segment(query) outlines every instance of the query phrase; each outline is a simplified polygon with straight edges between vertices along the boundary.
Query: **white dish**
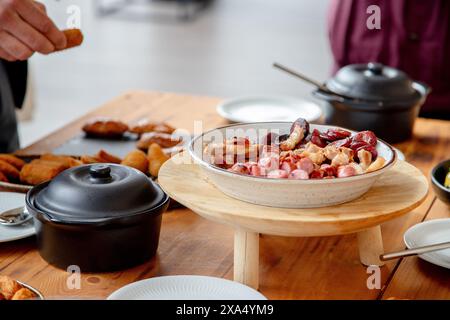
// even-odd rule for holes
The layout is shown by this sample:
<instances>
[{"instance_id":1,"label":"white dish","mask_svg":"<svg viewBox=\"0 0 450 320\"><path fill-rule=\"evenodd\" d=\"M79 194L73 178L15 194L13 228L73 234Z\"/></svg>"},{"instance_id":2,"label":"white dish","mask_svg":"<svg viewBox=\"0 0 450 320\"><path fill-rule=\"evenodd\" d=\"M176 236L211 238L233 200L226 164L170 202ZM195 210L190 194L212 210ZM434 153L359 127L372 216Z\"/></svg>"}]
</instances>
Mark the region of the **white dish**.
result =
<instances>
[{"instance_id":1,"label":"white dish","mask_svg":"<svg viewBox=\"0 0 450 320\"><path fill-rule=\"evenodd\" d=\"M33 225L33 221L31 219L30 221L18 226L8 226L0 225L0 243L12 241L22 239L31 236L35 234L35 229ZM21 193L5 192L0 192L0 212L3 212L7 210L16 208L21 206L25 206L25 194Z\"/></svg>"},{"instance_id":2,"label":"white dish","mask_svg":"<svg viewBox=\"0 0 450 320\"><path fill-rule=\"evenodd\" d=\"M368 191L380 176L395 164L397 157L391 146L380 140L377 146L378 154L386 159L386 163L381 169L365 174L344 178L316 180L304 180L274 179L237 174L212 165L207 161L203 160L203 147L210 142L215 142L224 137L228 139L234 136L241 137L264 137L269 131L278 130L281 135L289 132L292 122L269 122L266 123L237 124L211 130L193 139L188 150L195 162L199 164L211 182L224 193L234 198L255 204L274 207L295 208L307 208L331 206L351 201L359 197ZM310 130L317 129L322 132L330 128L336 128L336 126L310 125Z\"/></svg>"},{"instance_id":3,"label":"white dish","mask_svg":"<svg viewBox=\"0 0 450 320\"><path fill-rule=\"evenodd\" d=\"M223 117L231 121L244 123L253 122L284 121L293 121L300 117L312 122L319 120L322 114L321 108L313 102L305 100L290 97L276 96L248 96L227 100L217 106L217 112Z\"/></svg>"},{"instance_id":4,"label":"white dish","mask_svg":"<svg viewBox=\"0 0 450 320\"><path fill-rule=\"evenodd\" d=\"M237 282L219 278L203 276L182 275L176 276L167 276L148 279L132 283L121 288L111 294L107 300L267 300L262 294L255 290Z\"/></svg>"},{"instance_id":5,"label":"white dish","mask_svg":"<svg viewBox=\"0 0 450 320\"><path fill-rule=\"evenodd\" d=\"M431 220L417 224L407 230L404 236L404 242L409 249L434 244L446 242L450 241L450 218L445 219L439 219ZM450 249L443 250L440 250L419 255L420 258L424 260L439 266L450 269Z\"/></svg>"}]
</instances>

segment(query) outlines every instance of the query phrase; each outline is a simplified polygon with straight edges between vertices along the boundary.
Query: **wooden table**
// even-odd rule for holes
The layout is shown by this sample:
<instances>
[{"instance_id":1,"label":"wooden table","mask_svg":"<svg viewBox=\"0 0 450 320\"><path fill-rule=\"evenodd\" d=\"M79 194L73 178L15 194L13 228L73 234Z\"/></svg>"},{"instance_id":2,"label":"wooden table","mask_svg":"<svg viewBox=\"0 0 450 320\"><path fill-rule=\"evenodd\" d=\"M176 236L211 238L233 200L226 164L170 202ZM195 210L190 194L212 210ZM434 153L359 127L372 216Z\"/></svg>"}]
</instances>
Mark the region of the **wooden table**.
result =
<instances>
[{"instance_id":1,"label":"wooden table","mask_svg":"<svg viewBox=\"0 0 450 320\"><path fill-rule=\"evenodd\" d=\"M415 257L389 262L381 268L381 289L368 289L367 280L370 275L360 263L354 235L308 238L294 238L262 235L260 241L260 291L270 299L450 299L450 271L430 264ZM117 288L138 280L161 275L194 274L220 277L233 279L233 229L204 219L187 209L177 209L164 215L158 255L152 260L140 266L119 272L99 274L82 274L80 289L68 289L68 273L48 265L38 254L33 238L0 245L0 274L8 275L38 288L48 298L80 297L93 298L105 298ZM221 100L216 98L187 96L164 93L135 91L123 95L22 150L21 154L37 154L50 151L79 132L81 125L93 116L112 116L131 122L143 117L166 121L177 127L193 131L195 120L203 120L203 131L226 123L215 113L215 106ZM410 141L397 145L405 154L408 161L428 175L432 167L440 161L450 157L450 122L420 119L416 122L414 138ZM450 208L437 199L431 190L426 200L421 206L404 216L382 225L385 251L391 251L405 248L401 237L409 227L421 221L439 218L450 217Z\"/></svg>"}]
</instances>

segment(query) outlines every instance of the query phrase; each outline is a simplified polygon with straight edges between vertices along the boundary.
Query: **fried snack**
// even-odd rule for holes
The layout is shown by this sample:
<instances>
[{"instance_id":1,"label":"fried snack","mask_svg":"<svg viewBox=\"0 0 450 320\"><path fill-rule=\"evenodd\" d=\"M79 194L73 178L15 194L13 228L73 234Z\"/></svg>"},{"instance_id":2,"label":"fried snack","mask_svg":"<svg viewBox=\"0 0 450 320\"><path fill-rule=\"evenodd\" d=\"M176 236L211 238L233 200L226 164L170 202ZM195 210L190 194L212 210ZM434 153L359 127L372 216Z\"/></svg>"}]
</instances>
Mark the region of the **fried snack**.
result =
<instances>
[{"instance_id":1,"label":"fried snack","mask_svg":"<svg viewBox=\"0 0 450 320\"><path fill-rule=\"evenodd\" d=\"M69 156L56 155L52 154L45 154L40 157L41 161L42 160L59 163L62 164L68 168L70 168L78 166L84 164L79 160L75 159Z\"/></svg>"},{"instance_id":2,"label":"fried snack","mask_svg":"<svg viewBox=\"0 0 450 320\"><path fill-rule=\"evenodd\" d=\"M0 293L0 302L2 300L6 300L6 299L2 293Z\"/></svg>"},{"instance_id":3,"label":"fried snack","mask_svg":"<svg viewBox=\"0 0 450 320\"><path fill-rule=\"evenodd\" d=\"M150 133L146 133L142 135L140 139L137 143L138 148L143 150L147 150L151 144L155 143L159 145L163 148L169 148L173 147L177 145L181 142L181 138L176 138L174 137L170 134L164 133L152 132Z\"/></svg>"},{"instance_id":4,"label":"fried snack","mask_svg":"<svg viewBox=\"0 0 450 320\"><path fill-rule=\"evenodd\" d=\"M117 121L109 119L96 119L84 125L82 129L87 134L91 136L106 138L118 138L122 136L129 129L127 125L121 121Z\"/></svg>"},{"instance_id":5,"label":"fried snack","mask_svg":"<svg viewBox=\"0 0 450 320\"><path fill-rule=\"evenodd\" d=\"M9 182L9 181L5 175L0 171L0 182Z\"/></svg>"},{"instance_id":6,"label":"fried snack","mask_svg":"<svg viewBox=\"0 0 450 320\"><path fill-rule=\"evenodd\" d=\"M163 122L153 122L146 119L139 121L135 126L131 127L129 131L131 132L139 135L150 132L158 132L172 134L175 130L175 128L174 128L168 124Z\"/></svg>"},{"instance_id":7,"label":"fried snack","mask_svg":"<svg viewBox=\"0 0 450 320\"><path fill-rule=\"evenodd\" d=\"M0 160L0 172L1 172L8 178L14 179L18 179L20 175L20 173L18 169L4 160Z\"/></svg>"},{"instance_id":8,"label":"fried snack","mask_svg":"<svg viewBox=\"0 0 450 320\"><path fill-rule=\"evenodd\" d=\"M20 173L20 178L21 182L32 185L36 185L50 180L69 167L65 165L57 162L46 160L37 159L28 164L23 167Z\"/></svg>"},{"instance_id":9,"label":"fried snack","mask_svg":"<svg viewBox=\"0 0 450 320\"><path fill-rule=\"evenodd\" d=\"M119 158L113 155L108 153L104 150L100 150L97 154L96 157L109 163L114 163L118 164L121 163L122 160Z\"/></svg>"},{"instance_id":10,"label":"fried snack","mask_svg":"<svg viewBox=\"0 0 450 320\"><path fill-rule=\"evenodd\" d=\"M81 30L77 29L67 29L69 30L64 30L62 31L64 34L66 38L67 43L65 48L60 50L63 50L79 46L82 44L84 38L82 33Z\"/></svg>"},{"instance_id":11,"label":"fried snack","mask_svg":"<svg viewBox=\"0 0 450 320\"><path fill-rule=\"evenodd\" d=\"M149 162L146 155L143 151L139 150L134 150L126 155L121 164L127 166L132 167L144 173L145 175L148 171L148 168Z\"/></svg>"},{"instance_id":12,"label":"fried snack","mask_svg":"<svg viewBox=\"0 0 450 320\"><path fill-rule=\"evenodd\" d=\"M80 159L83 164L90 164L101 163L105 163L108 161L103 160L103 159L96 156L83 155Z\"/></svg>"},{"instance_id":13,"label":"fried snack","mask_svg":"<svg viewBox=\"0 0 450 320\"><path fill-rule=\"evenodd\" d=\"M379 156L378 156L376 160L367 168L366 173L369 173L377 170L383 167L386 161L383 157Z\"/></svg>"},{"instance_id":14,"label":"fried snack","mask_svg":"<svg viewBox=\"0 0 450 320\"><path fill-rule=\"evenodd\" d=\"M175 130L175 128L171 126L166 123L160 123L154 127L153 131L163 133L172 134Z\"/></svg>"},{"instance_id":15,"label":"fried snack","mask_svg":"<svg viewBox=\"0 0 450 320\"><path fill-rule=\"evenodd\" d=\"M0 160L2 160L12 165L19 170L25 165L25 161L13 155L7 154L0 154Z\"/></svg>"},{"instance_id":16,"label":"fried snack","mask_svg":"<svg viewBox=\"0 0 450 320\"><path fill-rule=\"evenodd\" d=\"M159 172L159 170L163 163L167 161L170 157L165 154L162 149L160 145L154 143L149 146L147 157L149 162L149 172L151 176L157 177Z\"/></svg>"},{"instance_id":17,"label":"fried snack","mask_svg":"<svg viewBox=\"0 0 450 320\"><path fill-rule=\"evenodd\" d=\"M22 287L18 282L7 276L0 276L0 292L4 297L6 300L10 300L18 290L20 290Z\"/></svg>"},{"instance_id":18,"label":"fried snack","mask_svg":"<svg viewBox=\"0 0 450 320\"><path fill-rule=\"evenodd\" d=\"M11 299L12 300L25 300L32 299L36 298L36 296L32 291L27 288L22 288L15 292L15 293Z\"/></svg>"}]
</instances>

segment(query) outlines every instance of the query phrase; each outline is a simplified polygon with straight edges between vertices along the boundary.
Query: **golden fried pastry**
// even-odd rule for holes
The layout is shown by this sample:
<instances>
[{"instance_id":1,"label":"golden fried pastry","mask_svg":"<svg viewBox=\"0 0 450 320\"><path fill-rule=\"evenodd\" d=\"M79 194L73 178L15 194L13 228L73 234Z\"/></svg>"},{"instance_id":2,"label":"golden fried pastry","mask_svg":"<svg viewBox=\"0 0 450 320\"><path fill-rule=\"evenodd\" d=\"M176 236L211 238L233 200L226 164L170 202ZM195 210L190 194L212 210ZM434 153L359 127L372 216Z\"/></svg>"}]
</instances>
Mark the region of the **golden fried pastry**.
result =
<instances>
[{"instance_id":1,"label":"golden fried pastry","mask_svg":"<svg viewBox=\"0 0 450 320\"><path fill-rule=\"evenodd\" d=\"M103 160L103 159L96 156L83 155L80 159L83 164L90 164L101 163L105 163L108 161Z\"/></svg>"},{"instance_id":2,"label":"golden fried pastry","mask_svg":"<svg viewBox=\"0 0 450 320\"><path fill-rule=\"evenodd\" d=\"M7 276L0 276L0 292L4 297L6 300L10 300L18 290L20 290L22 287L18 282Z\"/></svg>"},{"instance_id":3,"label":"golden fried pastry","mask_svg":"<svg viewBox=\"0 0 450 320\"><path fill-rule=\"evenodd\" d=\"M171 134L175 131L175 128L171 126L166 123L160 123L154 127L153 131L158 132L164 133Z\"/></svg>"},{"instance_id":4,"label":"golden fried pastry","mask_svg":"<svg viewBox=\"0 0 450 320\"><path fill-rule=\"evenodd\" d=\"M145 119L140 121L135 125L136 126L131 127L129 131L131 132L139 135L150 132L158 132L172 134L175 130L176 129L166 123L162 122L153 122Z\"/></svg>"},{"instance_id":5,"label":"golden fried pastry","mask_svg":"<svg viewBox=\"0 0 450 320\"><path fill-rule=\"evenodd\" d=\"M128 130L128 126L124 123L120 121L118 121L107 119L96 119L84 125L82 129L87 134L91 136L106 138L117 138L122 136Z\"/></svg>"},{"instance_id":6,"label":"golden fried pastry","mask_svg":"<svg viewBox=\"0 0 450 320\"><path fill-rule=\"evenodd\" d=\"M164 133L152 132L150 133L146 133L142 135L140 139L137 143L137 147L140 149L147 150L151 144L155 143L159 145L163 148L169 148L173 147L177 145L181 142L181 138L176 138L174 137L170 134Z\"/></svg>"},{"instance_id":7,"label":"golden fried pastry","mask_svg":"<svg viewBox=\"0 0 450 320\"><path fill-rule=\"evenodd\" d=\"M159 172L159 170L163 163L167 161L170 157L165 154L162 149L160 145L154 143L149 146L147 157L149 162L149 172L151 176L157 177Z\"/></svg>"},{"instance_id":8,"label":"golden fried pastry","mask_svg":"<svg viewBox=\"0 0 450 320\"><path fill-rule=\"evenodd\" d=\"M11 299L12 300L25 300L32 299L36 298L36 296L32 291L27 288L22 288L15 292L15 293Z\"/></svg>"},{"instance_id":9,"label":"golden fried pastry","mask_svg":"<svg viewBox=\"0 0 450 320\"><path fill-rule=\"evenodd\" d=\"M5 175L0 171L0 182L9 182L9 181Z\"/></svg>"},{"instance_id":10,"label":"golden fried pastry","mask_svg":"<svg viewBox=\"0 0 450 320\"><path fill-rule=\"evenodd\" d=\"M12 165L19 170L25 165L25 161L13 155L7 154L0 154L0 160L2 160Z\"/></svg>"},{"instance_id":11,"label":"golden fried pastry","mask_svg":"<svg viewBox=\"0 0 450 320\"><path fill-rule=\"evenodd\" d=\"M139 150L134 150L126 155L121 164L127 166L132 167L144 173L145 175L148 171L148 160L146 155L143 151Z\"/></svg>"},{"instance_id":12,"label":"golden fried pastry","mask_svg":"<svg viewBox=\"0 0 450 320\"><path fill-rule=\"evenodd\" d=\"M77 29L68 29L62 31L64 34L66 38L66 46L63 50L79 46L82 44L84 38L82 33L81 30Z\"/></svg>"},{"instance_id":13,"label":"golden fried pastry","mask_svg":"<svg viewBox=\"0 0 450 320\"><path fill-rule=\"evenodd\" d=\"M58 155L50 154L45 154L40 157L41 160L44 160L58 163L62 164L68 168L70 168L78 166L83 164L81 161L69 156Z\"/></svg>"},{"instance_id":14,"label":"golden fried pastry","mask_svg":"<svg viewBox=\"0 0 450 320\"><path fill-rule=\"evenodd\" d=\"M0 302L2 300L6 300L6 299L2 293L0 293Z\"/></svg>"},{"instance_id":15,"label":"golden fried pastry","mask_svg":"<svg viewBox=\"0 0 450 320\"><path fill-rule=\"evenodd\" d=\"M132 133L134 133L140 135L144 133L151 132L153 132L155 127L159 124L158 123L150 121L145 119L140 121L135 125L133 126L128 130Z\"/></svg>"},{"instance_id":16,"label":"golden fried pastry","mask_svg":"<svg viewBox=\"0 0 450 320\"><path fill-rule=\"evenodd\" d=\"M122 160L119 158L113 155L108 153L104 150L100 150L97 154L96 157L105 161L106 162L110 163L114 163L118 164L121 163Z\"/></svg>"},{"instance_id":17,"label":"golden fried pastry","mask_svg":"<svg viewBox=\"0 0 450 320\"><path fill-rule=\"evenodd\" d=\"M69 167L64 164L57 162L46 160L37 159L32 161L31 163L25 165L20 172L20 178L21 182L32 185L36 185L50 180Z\"/></svg>"},{"instance_id":18,"label":"golden fried pastry","mask_svg":"<svg viewBox=\"0 0 450 320\"><path fill-rule=\"evenodd\" d=\"M9 163L3 160L0 160L0 172L1 172L8 178L14 179L18 179L20 175L20 173L18 169Z\"/></svg>"}]
</instances>

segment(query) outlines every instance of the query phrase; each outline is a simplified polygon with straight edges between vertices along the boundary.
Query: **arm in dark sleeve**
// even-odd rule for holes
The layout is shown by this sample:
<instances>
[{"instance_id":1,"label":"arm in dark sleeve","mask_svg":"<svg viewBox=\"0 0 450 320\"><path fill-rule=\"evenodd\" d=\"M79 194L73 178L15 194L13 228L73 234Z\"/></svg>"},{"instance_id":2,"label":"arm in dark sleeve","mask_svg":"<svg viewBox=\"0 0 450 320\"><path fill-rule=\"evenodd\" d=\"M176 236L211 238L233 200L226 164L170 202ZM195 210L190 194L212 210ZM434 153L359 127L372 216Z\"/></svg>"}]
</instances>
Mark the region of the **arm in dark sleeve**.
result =
<instances>
[{"instance_id":1,"label":"arm in dark sleeve","mask_svg":"<svg viewBox=\"0 0 450 320\"><path fill-rule=\"evenodd\" d=\"M7 62L9 61L0 60L3 64L8 77L11 89L13 96L14 103L17 108L21 108L25 97L27 84L27 78L28 66L27 61Z\"/></svg>"}]
</instances>

